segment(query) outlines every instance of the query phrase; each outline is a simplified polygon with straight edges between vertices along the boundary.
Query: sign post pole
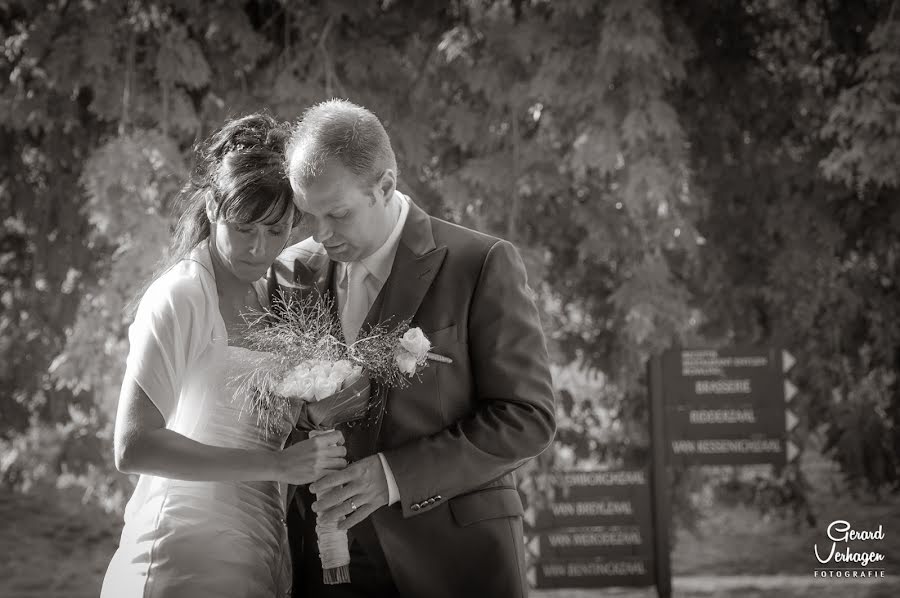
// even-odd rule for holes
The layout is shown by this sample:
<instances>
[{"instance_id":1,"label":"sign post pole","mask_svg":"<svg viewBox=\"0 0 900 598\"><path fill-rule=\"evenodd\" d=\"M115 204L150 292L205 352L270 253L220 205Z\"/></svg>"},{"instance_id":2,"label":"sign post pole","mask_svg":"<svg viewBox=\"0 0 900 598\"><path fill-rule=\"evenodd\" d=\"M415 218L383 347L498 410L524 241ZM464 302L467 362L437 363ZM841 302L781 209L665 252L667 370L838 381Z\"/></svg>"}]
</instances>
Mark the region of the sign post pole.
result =
<instances>
[{"instance_id":1,"label":"sign post pole","mask_svg":"<svg viewBox=\"0 0 900 598\"><path fill-rule=\"evenodd\" d=\"M647 376L650 405L649 411L651 451L650 476L654 537L654 569L658 598L672 598L672 582L669 535L670 527L670 508L668 474L668 442L665 431L665 409L663 395L662 362L659 356L654 356L649 359Z\"/></svg>"}]
</instances>

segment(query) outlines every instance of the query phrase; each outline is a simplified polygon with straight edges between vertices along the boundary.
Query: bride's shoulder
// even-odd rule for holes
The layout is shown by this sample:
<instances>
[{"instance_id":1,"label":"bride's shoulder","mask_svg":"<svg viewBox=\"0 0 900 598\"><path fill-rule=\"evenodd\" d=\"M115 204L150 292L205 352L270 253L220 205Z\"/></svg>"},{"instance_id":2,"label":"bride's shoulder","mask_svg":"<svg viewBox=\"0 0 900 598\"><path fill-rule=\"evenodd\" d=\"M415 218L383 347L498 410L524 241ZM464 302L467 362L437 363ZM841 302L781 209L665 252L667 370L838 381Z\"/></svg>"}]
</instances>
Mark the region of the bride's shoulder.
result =
<instances>
[{"instance_id":1,"label":"bride's shoulder","mask_svg":"<svg viewBox=\"0 0 900 598\"><path fill-rule=\"evenodd\" d=\"M215 293L214 286L209 285L213 276L207 271L203 264L186 259L178 262L152 282L141 299L139 310L150 311L155 313L170 312L177 316L184 316L204 310L208 302L208 296L210 292Z\"/></svg>"}]
</instances>

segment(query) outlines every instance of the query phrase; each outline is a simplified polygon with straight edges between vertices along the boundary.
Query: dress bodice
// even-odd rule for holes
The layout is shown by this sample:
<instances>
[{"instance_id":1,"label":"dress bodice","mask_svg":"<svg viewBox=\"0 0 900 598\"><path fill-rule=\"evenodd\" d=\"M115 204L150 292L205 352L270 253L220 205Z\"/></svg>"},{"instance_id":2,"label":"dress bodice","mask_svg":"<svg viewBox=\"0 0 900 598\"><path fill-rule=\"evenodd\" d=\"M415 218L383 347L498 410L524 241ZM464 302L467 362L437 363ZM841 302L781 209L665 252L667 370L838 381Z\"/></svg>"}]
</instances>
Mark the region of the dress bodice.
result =
<instances>
[{"instance_id":1,"label":"dress bodice","mask_svg":"<svg viewBox=\"0 0 900 598\"><path fill-rule=\"evenodd\" d=\"M259 397L254 391L252 382L266 358L265 354L236 346L227 346L223 350L217 363L211 369L211 376L204 376L203 384L215 384L221 388L220 392L212 393L199 416L203 423L198 428L197 440L211 445L235 448L281 450L299 414L298 407L287 403L267 407L261 406Z\"/></svg>"}]
</instances>

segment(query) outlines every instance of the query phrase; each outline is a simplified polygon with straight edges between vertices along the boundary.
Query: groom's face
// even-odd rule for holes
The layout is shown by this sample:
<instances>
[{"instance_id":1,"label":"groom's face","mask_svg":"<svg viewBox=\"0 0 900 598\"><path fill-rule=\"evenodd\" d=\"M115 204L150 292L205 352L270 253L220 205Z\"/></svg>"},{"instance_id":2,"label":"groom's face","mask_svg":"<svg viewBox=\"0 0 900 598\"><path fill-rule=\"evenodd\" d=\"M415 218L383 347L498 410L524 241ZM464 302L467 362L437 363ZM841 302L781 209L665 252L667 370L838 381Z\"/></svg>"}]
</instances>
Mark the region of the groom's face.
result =
<instances>
[{"instance_id":1,"label":"groom's face","mask_svg":"<svg viewBox=\"0 0 900 598\"><path fill-rule=\"evenodd\" d=\"M338 161L332 161L317 178L306 183L294 182L295 202L302 213L300 228L323 245L331 259L343 262L351 262L363 259L375 252L387 239L395 225L395 215L389 207L390 201L397 201L393 197L393 173L389 175L390 180L386 183L383 175L378 181L365 181L351 172Z\"/></svg>"}]
</instances>

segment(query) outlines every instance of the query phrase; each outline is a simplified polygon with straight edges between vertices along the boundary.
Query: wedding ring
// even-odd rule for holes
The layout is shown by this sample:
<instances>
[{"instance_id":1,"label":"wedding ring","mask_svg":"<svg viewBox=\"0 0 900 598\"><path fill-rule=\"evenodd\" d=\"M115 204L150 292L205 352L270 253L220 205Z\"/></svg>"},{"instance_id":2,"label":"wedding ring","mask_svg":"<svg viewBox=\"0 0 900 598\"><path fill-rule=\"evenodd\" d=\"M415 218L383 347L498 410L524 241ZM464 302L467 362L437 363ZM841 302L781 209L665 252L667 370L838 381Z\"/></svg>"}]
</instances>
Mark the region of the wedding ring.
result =
<instances>
[{"instance_id":1,"label":"wedding ring","mask_svg":"<svg viewBox=\"0 0 900 598\"><path fill-rule=\"evenodd\" d=\"M350 500L351 511L353 511L357 510L357 506L355 505L354 501Z\"/></svg>"}]
</instances>

